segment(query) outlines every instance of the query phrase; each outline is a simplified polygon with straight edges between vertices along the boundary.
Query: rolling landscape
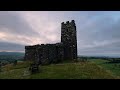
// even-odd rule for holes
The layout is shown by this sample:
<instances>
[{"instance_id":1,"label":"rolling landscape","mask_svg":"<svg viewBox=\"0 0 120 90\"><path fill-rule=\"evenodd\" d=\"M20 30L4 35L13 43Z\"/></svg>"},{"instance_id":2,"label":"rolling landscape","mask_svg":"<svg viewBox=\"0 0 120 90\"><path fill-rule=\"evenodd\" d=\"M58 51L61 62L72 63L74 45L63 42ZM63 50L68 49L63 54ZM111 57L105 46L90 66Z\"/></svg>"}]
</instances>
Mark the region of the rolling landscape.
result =
<instances>
[{"instance_id":1,"label":"rolling landscape","mask_svg":"<svg viewBox=\"0 0 120 90\"><path fill-rule=\"evenodd\" d=\"M40 65L39 68L39 72L35 74L30 74L29 69L30 62L22 60L22 59L18 61L17 65L14 66L13 63L7 62L7 64L3 66L2 66L0 74L0 79L120 79L120 63L115 63L111 61L110 62L111 58L100 57L80 56L82 57L78 57L78 62L75 62L67 60L58 64L53 64L45 66ZM16 60L18 57L23 58L24 54L25 53L18 53L14 52L11 53L9 52L9 56L8 56L9 60L11 58L10 62L15 60L15 58L12 60L12 56L16 56ZM4 55L8 55L8 54L8 53L1 52L1 56ZM120 58L116 58L114 59L120 60ZM84 60L84 58L87 58L87 60ZM111 62L113 63L110 63Z\"/></svg>"}]
</instances>

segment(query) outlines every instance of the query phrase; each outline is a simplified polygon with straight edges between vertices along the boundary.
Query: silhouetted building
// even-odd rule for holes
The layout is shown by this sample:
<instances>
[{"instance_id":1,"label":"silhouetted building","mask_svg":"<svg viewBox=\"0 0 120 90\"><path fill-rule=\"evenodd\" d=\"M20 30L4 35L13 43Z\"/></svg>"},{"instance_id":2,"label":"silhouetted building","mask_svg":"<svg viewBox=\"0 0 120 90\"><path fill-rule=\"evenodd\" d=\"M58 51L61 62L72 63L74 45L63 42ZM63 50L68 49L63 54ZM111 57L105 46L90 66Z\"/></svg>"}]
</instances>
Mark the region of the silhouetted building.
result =
<instances>
[{"instance_id":1,"label":"silhouetted building","mask_svg":"<svg viewBox=\"0 0 120 90\"><path fill-rule=\"evenodd\" d=\"M76 27L75 22L73 19L70 23L68 20L65 24L64 22L62 23L61 24L61 41L60 43L52 44L45 44L30 46L25 46L25 60L33 60L39 63L40 64L44 64L57 63L62 61L63 60L70 60L77 59L77 40Z\"/></svg>"}]
</instances>

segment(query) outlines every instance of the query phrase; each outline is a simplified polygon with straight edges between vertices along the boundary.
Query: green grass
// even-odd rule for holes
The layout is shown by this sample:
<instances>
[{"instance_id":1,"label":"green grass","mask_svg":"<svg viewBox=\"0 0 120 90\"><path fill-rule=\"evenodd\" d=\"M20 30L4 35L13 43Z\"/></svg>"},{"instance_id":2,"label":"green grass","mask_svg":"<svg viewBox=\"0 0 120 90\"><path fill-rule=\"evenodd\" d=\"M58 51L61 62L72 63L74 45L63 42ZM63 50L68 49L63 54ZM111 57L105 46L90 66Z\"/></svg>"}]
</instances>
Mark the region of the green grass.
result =
<instances>
[{"instance_id":1,"label":"green grass","mask_svg":"<svg viewBox=\"0 0 120 90\"><path fill-rule=\"evenodd\" d=\"M26 77L25 73L28 71L28 67L30 63L31 62L19 62L15 67L13 64L9 64L3 67L2 68L2 72L0 72L0 79L23 79L24 77L24 79L29 77Z\"/></svg>"},{"instance_id":2,"label":"green grass","mask_svg":"<svg viewBox=\"0 0 120 90\"><path fill-rule=\"evenodd\" d=\"M95 63L89 62L76 62L78 63L69 62L57 64L53 64L45 66L40 66L39 69L40 67L40 72L35 74L31 75L30 74L28 71L28 63L24 62L26 63L19 64L16 66L10 65L3 67L3 72L0 73L0 79L114 79L116 78L111 72L107 71L103 68L99 66Z\"/></svg>"},{"instance_id":3,"label":"green grass","mask_svg":"<svg viewBox=\"0 0 120 90\"><path fill-rule=\"evenodd\" d=\"M0 79L23 79L28 78L24 76L24 71L25 73L26 68L22 68L20 69L14 69L9 71L5 71L1 73L0 74Z\"/></svg>"},{"instance_id":4,"label":"green grass","mask_svg":"<svg viewBox=\"0 0 120 90\"><path fill-rule=\"evenodd\" d=\"M9 64L5 66L1 69L3 69L3 71L7 71L15 69L27 68L29 66L30 62L19 62L18 64L14 66L13 64Z\"/></svg>"},{"instance_id":5,"label":"green grass","mask_svg":"<svg viewBox=\"0 0 120 90\"><path fill-rule=\"evenodd\" d=\"M42 67L42 71L41 73L32 75L30 78L34 78L33 79L35 78L38 79L38 78L53 79L105 79L114 78L114 76L110 75L112 74L103 69L104 68L98 67L96 64L88 62L86 63L68 63L59 65L58 63L58 65L54 65L46 66Z\"/></svg>"},{"instance_id":6,"label":"green grass","mask_svg":"<svg viewBox=\"0 0 120 90\"><path fill-rule=\"evenodd\" d=\"M115 76L119 78L120 78L120 63L115 63L117 64L113 63L105 63L109 61L100 59L95 59L93 60L89 60L91 61L98 65L102 67L108 71L109 71Z\"/></svg>"}]
</instances>

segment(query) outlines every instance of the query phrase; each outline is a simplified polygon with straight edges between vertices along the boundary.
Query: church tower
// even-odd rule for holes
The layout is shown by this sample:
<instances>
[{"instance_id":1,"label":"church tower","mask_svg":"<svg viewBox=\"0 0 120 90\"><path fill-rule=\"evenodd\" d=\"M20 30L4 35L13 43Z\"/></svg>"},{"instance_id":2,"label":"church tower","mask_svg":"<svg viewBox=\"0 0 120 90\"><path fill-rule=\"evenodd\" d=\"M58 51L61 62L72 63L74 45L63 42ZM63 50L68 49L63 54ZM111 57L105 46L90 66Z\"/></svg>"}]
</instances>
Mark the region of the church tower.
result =
<instances>
[{"instance_id":1,"label":"church tower","mask_svg":"<svg viewBox=\"0 0 120 90\"><path fill-rule=\"evenodd\" d=\"M61 25L61 42L63 43L64 47L64 59L67 59L65 60L70 59L72 60L73 59L77 59L77 36L76 32L77 34L76 29L76 25L74 20L70 21L72 22L67 21L66 23L62 22Z\"/></svg>"}]
</instances>

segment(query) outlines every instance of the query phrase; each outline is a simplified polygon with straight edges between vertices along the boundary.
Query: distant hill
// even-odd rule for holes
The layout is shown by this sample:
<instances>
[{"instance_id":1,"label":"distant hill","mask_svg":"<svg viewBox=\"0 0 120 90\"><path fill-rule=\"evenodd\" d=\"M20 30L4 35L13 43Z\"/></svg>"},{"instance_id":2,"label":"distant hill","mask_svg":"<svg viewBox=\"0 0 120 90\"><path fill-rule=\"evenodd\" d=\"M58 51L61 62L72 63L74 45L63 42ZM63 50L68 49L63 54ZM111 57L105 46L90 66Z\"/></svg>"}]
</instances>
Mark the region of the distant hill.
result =
<instances>
[{"instance_id":1,"label":"distant hill","mask_svg":"<svg viewBox=\"0 0 120 90\"><path fill-rule=\"evenodd\" d=\"M102 58L120 58L120 56L110 56L104 55L100 56L99 54L99 56L95 55L78 55L78 57L89 57Z\"/></svg>"},{"instance_id":2,"label":"distant hill","mask_svg":"<svg viewBox=\"0 0 120 90\"><path fill-rule=\"evenodd\" d=\"M0 52L0 55L20 55L22 56L26 53L16 52Z\"/></svg>"},{"instance_id":3,"label":"distant hill","mask_svg":"<svg viewBox=\"0 0 120 90\"><path fill-rule=\"evenodd\" d=\"M23 60L24 56L25 53L17 52L0 52L0 60L3 61L8 61L19 60Z\"/></svg>"}]
</instances>

